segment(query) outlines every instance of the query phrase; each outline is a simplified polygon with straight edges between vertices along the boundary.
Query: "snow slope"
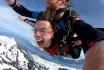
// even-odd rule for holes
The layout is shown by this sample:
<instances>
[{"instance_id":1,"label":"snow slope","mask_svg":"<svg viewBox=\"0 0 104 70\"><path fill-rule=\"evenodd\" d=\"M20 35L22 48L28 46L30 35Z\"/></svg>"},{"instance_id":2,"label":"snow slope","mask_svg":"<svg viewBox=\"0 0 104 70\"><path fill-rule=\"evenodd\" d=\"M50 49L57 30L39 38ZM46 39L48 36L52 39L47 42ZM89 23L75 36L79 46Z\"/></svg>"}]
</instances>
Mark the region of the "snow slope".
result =
<instances>
[{"instance_id":1,"label":"snow slope","mask_svg":"<svg viewBox=\"0 0 104 70\"><path fill-rule=\"evenodd\" d=\"M17 42L18 46L19 46L24 50L30 54L30 56L35 60L33 61L39 64L39 65L44 67L48 69L49 70L64 70L66 69L71 70L80 70L82 69L83 61L83 57L80 58L76 60L72 60L74 59L58 56L52 56L42 50L38 48L37 49L37 45L33 35L32 28L31 26L19 20L18 17L19 14L15 13L4 1L5 0L0 0L0 35L11 36L9 37L14 37ZM25 3L23 0L22 3L23 1L25 5ZM66 68L64 69L62 68Z\"/></svg>"}]
</instances>

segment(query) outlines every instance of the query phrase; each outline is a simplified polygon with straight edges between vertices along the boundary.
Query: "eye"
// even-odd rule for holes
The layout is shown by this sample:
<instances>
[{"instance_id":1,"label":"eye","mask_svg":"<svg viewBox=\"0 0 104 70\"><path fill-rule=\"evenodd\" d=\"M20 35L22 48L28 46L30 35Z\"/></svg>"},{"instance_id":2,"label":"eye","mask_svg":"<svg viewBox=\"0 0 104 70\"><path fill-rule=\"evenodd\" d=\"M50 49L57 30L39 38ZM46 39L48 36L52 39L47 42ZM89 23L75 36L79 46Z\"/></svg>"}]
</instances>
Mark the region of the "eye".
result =
<instances>
[{"instance_id":1,"label":"eye","mask_svg":"<svg viewBox=\"0 0 104 70\"><path fill-rule=\"evenodd\" d=\"M47 32L47 29L40 29L40 32Z\"/></svg>"},{"instance_id":2,"label":"eye","mask_svg":"<svg viewBox=\"0 0 104 70\"><path fill-rule=\"evenodd\" d=\"M39 31L39 29L34 29L35 32Z\"/></svg>"}]
</instances>

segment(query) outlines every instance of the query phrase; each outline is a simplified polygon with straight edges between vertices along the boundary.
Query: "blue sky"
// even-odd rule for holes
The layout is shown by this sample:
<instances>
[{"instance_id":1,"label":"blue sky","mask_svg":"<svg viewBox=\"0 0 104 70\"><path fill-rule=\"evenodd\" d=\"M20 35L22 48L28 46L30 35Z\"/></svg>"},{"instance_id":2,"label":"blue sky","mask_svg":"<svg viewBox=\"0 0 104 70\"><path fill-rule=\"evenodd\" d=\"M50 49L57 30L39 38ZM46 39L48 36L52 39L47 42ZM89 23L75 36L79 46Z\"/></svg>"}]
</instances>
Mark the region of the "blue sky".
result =
<instances>
[{"instance_id":1,"label":"blue sky","mask_svg":"<svg viewBox=\"0 0 104 70\"><path fill-rule=\"evenodd\" d=\"M88 23L94 26L95 27L100 27L104 28L104 0L72 0L72 8L73 8L78 11L82 19L86 21ZM17 0L26 7L31 10L41 10L45 9L45 0L24 0L26 1L22 0Z\"/></svg>"},{"instance_id":2,"label":"blue sky","mask_svg":"<svg viewBox=\"0 0 104 70\"><path fill-rule=\"evenodd\" d=\"M77 9L80 14L80 15L82 18L83 19L90 24L96 27L104 27L104 12L103 14L104 10L104 0L76 0L78 1L74 0L73 0L73 4L75 9Z\"/></svg>"},{"instance_id":3,"label":"blue sky","mask_svg":"<svg viewBox=\"0 0 104 70\"><path fill-rule=\"evenodd\" d=\"M104 0L72 0L72 8L73 8L78 11L82 19L84 20L88 23L94 26L95 27L100 27L104 28L104 12L103 14L104 10ZM45 0L25 0L25 2L21 1L23 0L17 0L19 1L25 6L30 9L33 10L43 10L45 7Z\"/></svg>"}]
</instances>

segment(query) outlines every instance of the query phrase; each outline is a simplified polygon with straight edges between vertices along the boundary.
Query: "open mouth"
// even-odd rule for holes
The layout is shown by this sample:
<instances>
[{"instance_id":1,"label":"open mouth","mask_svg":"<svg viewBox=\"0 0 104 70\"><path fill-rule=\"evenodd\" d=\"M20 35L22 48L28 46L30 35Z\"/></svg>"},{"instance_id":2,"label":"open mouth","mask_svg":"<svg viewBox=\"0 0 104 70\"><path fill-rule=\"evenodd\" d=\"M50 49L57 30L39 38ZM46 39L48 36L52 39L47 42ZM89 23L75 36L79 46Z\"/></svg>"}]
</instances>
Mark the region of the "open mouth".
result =
<instances>
[{"instance_id":1,"label":"open mouth","mask_svg":"<svg viewBox=\"0 0 104 70\"><path fill-rule=\"evenodd\" d=\"M39 41L38 39L37 43L38 45L42 45L44 41L42 40Z\"/></svg>"}]
</instances>

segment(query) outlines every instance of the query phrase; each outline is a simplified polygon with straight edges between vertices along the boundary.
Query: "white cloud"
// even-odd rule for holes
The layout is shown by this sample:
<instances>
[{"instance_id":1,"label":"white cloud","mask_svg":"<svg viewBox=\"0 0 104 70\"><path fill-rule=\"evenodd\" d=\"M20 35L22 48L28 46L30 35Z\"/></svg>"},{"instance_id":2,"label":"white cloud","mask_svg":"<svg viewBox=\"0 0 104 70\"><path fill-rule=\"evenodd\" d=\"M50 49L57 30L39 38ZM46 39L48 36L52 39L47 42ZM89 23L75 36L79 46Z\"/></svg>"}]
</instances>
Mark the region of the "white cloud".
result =
<instances>
[{"instance_id":1,"label":"white cloud","mask_svg":"<svg viewBox=\"0 0 104 70\"><path fill-rule=\"evenodd\" d=\"M100 0L100 2L103 6L104 4L104 0Z\"/></svg>"}]
</instances>

